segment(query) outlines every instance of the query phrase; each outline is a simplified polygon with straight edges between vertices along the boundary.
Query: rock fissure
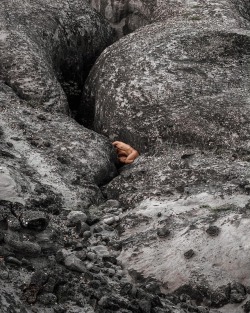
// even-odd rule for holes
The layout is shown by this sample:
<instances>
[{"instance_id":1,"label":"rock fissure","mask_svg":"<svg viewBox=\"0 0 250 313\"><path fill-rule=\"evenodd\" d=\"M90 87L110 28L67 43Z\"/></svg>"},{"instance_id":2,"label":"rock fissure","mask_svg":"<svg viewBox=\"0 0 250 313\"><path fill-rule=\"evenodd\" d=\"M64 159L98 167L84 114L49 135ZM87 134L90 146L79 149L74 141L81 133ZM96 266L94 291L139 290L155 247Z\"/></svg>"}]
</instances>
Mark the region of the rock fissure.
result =
<instances>
[{"instance_id":1,"label":"rock fissure","mask_svg":"<svg viewBox=\"0 0 250 313\"><path fill-rule=\"evenodd\" d=\"M124 313L249 312L249 261L248 248L250 175L249 168L249 70L249 49L248 20L239 11L248 10L248 3L242 0L233 7L231 1L143 1L87 1L83 0L59 1L2 1L0 11L0 64L1 68L0 95L0 293L0 305L3 312L97 313ZM116 156L111 143L115 140L123 140L143 153L134 162L119 169L119 176L115 166ZM120 36L145 24L152 23L110 45L115 35L107 22L89 7L88 2L116 24ZM95 131L87 129L65 114L68 109L76 110L84 82L92 63L101 52L86 81L82 98L81 109L76 117L85 126L93 126Z\"/></svg>"}]
</instances>

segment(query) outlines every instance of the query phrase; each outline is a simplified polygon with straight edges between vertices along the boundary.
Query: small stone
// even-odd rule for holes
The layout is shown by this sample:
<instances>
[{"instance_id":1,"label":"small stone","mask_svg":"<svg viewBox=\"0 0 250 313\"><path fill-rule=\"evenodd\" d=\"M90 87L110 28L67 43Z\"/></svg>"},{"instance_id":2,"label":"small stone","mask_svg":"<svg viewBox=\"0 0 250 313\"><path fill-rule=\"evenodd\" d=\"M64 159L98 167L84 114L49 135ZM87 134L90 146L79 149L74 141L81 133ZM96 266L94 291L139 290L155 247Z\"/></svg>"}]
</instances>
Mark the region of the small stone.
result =
<instances>
[{"instance_id":1,"label":"small stone","mask_svg":"<svg viewBox=\"0 0 250 313\"><path fill-rule=\"evenodd\" d=\"M62 263L65 259L65 258L71 254L71 252L65 249L61 249L57 251L56 256L56 260L58 263Z\"/></svg>"},{"instance_id":2,"label":"small stone","mask_svg":"<svg viewBox=\"0 0 250 313\"><path fill-rule=\"evenodd\" d=\"M5 262L8 263L14 264L18 266L21 266L22 264L22 262L16 258L14 257L9 256L5 258Z\"/></svg>"},{"instance_id":3,"label":"small stone","mask_svg":"<svg viewBox=\"0 0 250 313\"><path fill-rule=\"evenodd\" d=\"M187 259L191 259L195 254L194 250L191 249L189 250L184 253L184 257Z\"/></svg>"},{"instance_id":4,"label":"small stone","mask_svg":"<svg viewBox=\"0 0 250 313\"><path fill-rule=\"evenodd\" d=\"M206 231L210 236L214 236L214 237L219 235L220 231L220 228L219 227L210 225L208 229Z\"/></svg>"},{"instance_id":5,"label":"small stone","mask_svg":"<svg viewBox=\"0 0 250 313\"><path fill-rule=\"evenodd\" d=\"M157 231L157 235L160 237L168 237L170 235L170 231L165 225L163 228L159 228Z\"/></svg>"},{"instance_id":6,"label":"small stone","mask_svg":"<svg viewBox=\"0 0 250 313\"><path fill-rule=\"evenodd\" d=\"M106 206L104 207L112 207L119 208L120 206L120 202L118 200L110 199L106 201L104 205Z\"/></svg>"},{"instance_id":7,"label":"small stone","mask_svg":"<svg viewBox=\"0 0 250 313\"><path fill-rule=\"evenodd\" d=\"M101 257L106 256L110 255L109 254L109 251L107 247L108 246L100 245L95 245L97 246L93 246L91 249L91 250L96 252L97 255Z\"/></svg>"},{"instance_id":8,"label":"small stone","mask_svg":"<svg viewBox=\"0 0 250 313\"><path fill-rule=\"evenodd\" d=\"M246 299L247 295L246 296L246 291L243 285L239 283L235 282L231 284L230 298L230 302L233 303L240 303Z\"/></svg>"},{"instance_id":9,"label":"small stone","mask_svg":"<svg viewBox=\"0 0 250 313\"><path fill-rule=\"evenodd\" d=\"M28 241L20 241L18 237L17 237L13 235L7 234L5 236L5 243L9 245L13 250L22 254L26 254L30 256L38 257L40 255L41 251L41 246L36 243Z\"/></svg>"},{"instance_id":10,"label":"small stone","mask_svg":"<svg viewBox=\"0 0 250 313\"><path fill-rule=\"evenodd\" d=\"M108 225L112 225L115 221L115 217L109 217L111 218L107 218L103 220L104 223Z\"/></svg>"},{"instance_id":11,"label":"small stone","mask_svg":"<svg viewBox=\"0 0 250 313\"><path fill-rule=\"evenodd\" d=\"M7 220L8 225L8 229L13 230L11 231L15 231L17 232L21 230L21 226L19 220L17 218L13 217L9 217Z\"/></svg>"},{"instance_id":12,"label":"small stone","mask_svg":"<svg viewBox=\"0 0 250 313\"><path fill-rule=\"evenodd\" d=\"M86 270L85 264L78 258L74 255L70 255L66 257L64 263L67 268L74 271L81 272L85 272Z\"/></svg>"},{"instance_id":13,"label":"small stone","mask_svg":"<svg viewBox=\"0 0 250 313\"><path fill-rule=\"evenodd\" d=\"M157 214L157 217L161 217L162 215L161 211L160 213L159 211Z\"/></svg>"},{"instance_id":14,"label":"small stone","mask_svg":"<svg viewBox=\"0 0 250 313\"><path fill-rule=\"evenodd\" d=\"M46 229L49 223L49 221L43 212L35 211L25 211L27 212L23 212L22 216L20 218L20 222L23 227L34 230L38 231L42 231Z\"/></svg>"},{"instance_id":15,"label":"small stone","mask_svg":"<svg viewBox=\"0 0 250 313\"><path fill-rule=\"evenodd\" d=\"M80 211L72 211L68 214L67 218L69 223L69 226L76 226L77 224L82 222L86 222L87 218L87 215L84 213Z\"/></svg>"},{"instance_id":16,"label":"small stone","mask_svg":"<svg viewBox=\"0 0 250 313\"><path fill-rule=\"evenodd\" d=\"M46 294L42 294L38 296L38 301L45 305L52 305L56 303L57 302L57 298L55 294L51 293L44 293Z\"/></svg>"},{"instance_id":17,"label":"small stone","mask_svg":"<svg viewBox=\"0 0 250 313\"><path fill-rule=\"evenodd\" d=\"M116 271L112 268L108 268L107 272L109 276L109 277L113 277L115 275Z\"/></svg>"},{"instance_id":18,"label":"small stone","mask_svg":"<svg viewBox=\"0 0 250 313\"><path fill-rule=\"evenodd\" d=\"M139 306L141 310L141 312L148 313L152 312L151 311L151 305L150 301L144 300L140 300L139 302Z\"/></svg>"},{"instance_id":19,"label":"small stone","mask_svg":"<svg viewBox=\"0 0 250 313\"><path fill-rule=\"evenodd\" d=\"M38 114L40 115L37 115L37 117L39 120L46 121L46 117L42 114Z\"/></svg>"},{"instance_id":20,"label":"small stone","mask_svg":"<svg viewBox=\"0 0 250 313\"><path fill-rule=\"evenodd\" d=\"M99 233L103 231L103 229L100 225L96 225L98 226L94 227L93 232L95 233Z\"/></svg>"},{"instance_id":21,"label":"small stone","mask_svg":"<svg viewBox=\"0 0 250 313\"><path fill-rule=\"evenodd\" d=\"M51 147L51 143L48 141L44 141L43 144L45 147Z\"/></svg>"},{"instance_id":22,"label":"small stone","mask_svg":"<svg viewBox=\"0 0 250 313\"><path fill-rule=\"evenodd\" d=\"M110 242L110 244L115 251L119 251L122 250L122 242L118 241L112 241L114 242Z\"/></svg>"},{"instance_id":23,"label":"small stone","mask_svg":"<svg viewBox=\"0 0 250 313\"><path fill-rule=\"evenodd\" d=\"M81 223L80 232L81 234L85 232L86 231L90 231L90 227L87 223L83 222Z\"/></svg>"},{"instance_id":24,"label":"small stone","mask_svg":"<svg viewBox=\"0 0 250 313\"><path fill-rule=\"evenodd\" d=\"M6 270L0 270L0 279L5 280L7 280L9 277L9 272Z\"/></svg>"},{"instance_id":25,"label":"small stone","mask_svg":"<svg viewBox=\"0 0 250 313\"><path fill-rule=\"evenodd\" d=\"M120 221L120 217L118 216L113 217L115 218L115 222L119 222Z\"/></svg>"},{"instance_id":26,"label":"small stone","mask_svg":"<svg viewBox=\"0 0 250 313\"><path fill-rule=\"evenodd\" d=\"M117 259L115 257L111 256L103 256L103 262L107 262L111 263L115 265L117 264Z\"/></svg>"},{"instance_id":27,"label":"small stone","mask_svg":"<svg viewBox=\"0 0 250 313\"><path fill-rule=\"evenodd\" d=\"M125 275L123 270L118 270L117 273L116 273L119 279Z\"/></svg>"},{"instance_id":28,"label":"small stone","mask_svg":"<svg viewBox=\"0 0 250 313\"><path fill-rule=\"evenodd\" d=\"M96 260L97 256L96 254L92 252L88 252L87 254L87 258L92 261Z\"/></svg>"},{"instance_id":29,"label":"small stone","mask_svg":"<svg viewBox=\"0 0 250 313\"><path fill-rule=\"evenodd\" d=\"M78 242L75 247L75 250L79 251L77 250L82 250L83 248L83 244Z\"/></svg>"},{"instance_id":30,"label":"small stone","mask_svg":"<svg viewBox=\"0 0 250 313\"><path fill-rule=\"evenodd\" d=\"M94 265L90 268L90 271L97 274L100 273L100 268L98 266Z\"/></svg>"},{"instance_id":31,"label":"small stone","mask_svg":"<svg viewBox=\"0 0 250 313\"><path fill-rule=\"evenodd\" d=\"M100 220L100 218L98 216L94 215L89 215L86 222L89 226L91 226L99 222Z\"/></svg>"},{"instance_id":32,"label":"small stone","mask_svg":"<svg viewBox=\"0 0 250 313\"><path fill-rule=\"evenodd\" d=\"M83 237L86 239L90 238L91 236L91 232L90 231L86 231L83 233Z\"/></svg>"},{"instance_id":33,"label":"small stone","mask_svg":"<svg viewBox=\"0 0 250 313\"><path fill-rule=\"evenodd\" d=\"M86 251L77 251L76 253L76 257L78 257L81 261L85 261L87 256L87 255Z\"/></svg>"}]
</instances>

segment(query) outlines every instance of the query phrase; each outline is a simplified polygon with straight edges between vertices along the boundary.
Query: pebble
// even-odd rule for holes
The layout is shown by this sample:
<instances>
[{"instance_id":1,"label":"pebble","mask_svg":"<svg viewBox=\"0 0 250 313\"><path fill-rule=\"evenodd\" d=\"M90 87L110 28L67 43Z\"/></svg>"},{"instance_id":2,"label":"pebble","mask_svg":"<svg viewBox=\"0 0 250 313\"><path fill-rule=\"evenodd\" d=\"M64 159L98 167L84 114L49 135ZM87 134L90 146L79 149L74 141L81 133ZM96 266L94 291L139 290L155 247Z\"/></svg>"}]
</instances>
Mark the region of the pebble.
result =
<instances>
[{"instance_id":1,"label":"pebble","mask_svg":"<svg viewBox=\"0 0 250 313\"><path fill-rule=\"evenodd\" d=\"M38 231L42 231L46 229L49 223L49 221L43 212L33 211L26 211L25 213L24 211L20 219L20 221L21 225L26 228Z\"/></svg>"},{"instance_id":2,"label":"pebble","mask_svg":"<svg viewBox=\"0 0 250 313\"><path fill-rule=\"evenodd\" d=\"M90 227L87 223L83 222L81 224L80 232L81 234L85 232L86 231L90 231Z\"/></svg>"},{"instance_id":3,"label":"pebble","mask_svg":"<svg viewBox=\"0 0 250 313\"><path fill-rule=\"evenodd\" d=\"M83 244L78 242L75 247L75 250L79 251L77 250L82 250L83 248Z\"/></svg>"},{"instance_id":4,"label":"pebble","mask_svg":"<svg viewBox=\"0 0 250 313\"><path fill-rule=\"evenodd\" d=\"M170 235L170 231L165 225L165 227L157 229L157 235L160 237L166 237Z\"/></svg>"},{"instance_id":5,"label":"pebble","mask_svg":"<svg viewBox=\"0 0 250 313\"><path fill-rule=\"evenodd\" d=\"M41 252L41 246L36 243L28 241L21 241L15 236L9 235L11 234L6 234L5 237L5 243L9 245L14 251L18 252L32 256L38 257Z\"/></svg>"},{"instance_id":6,"label":"pebble","mask_svg":"<svg viewBox=\"0 0 250 313\"><path fill-rule=\"evenodd\" d=\"M72 211L68 214L67 218L69 223L69 226L76 226L77 223L86 222L87 218L87 215L84 213L80 211Z\"/></svg>"},{"instance_id":7,"label":"pebble","mask_svg":"<svg viewBox=\"0 0 250 313\"><path fill-rule=\"evenodd\" d=\"M98 226L94 227L93 232L95 233L99 233L103 231L103 229L100 225L96 225Z\"/></svg>"},{"instance_id":8,"label":"pebble","mask_svg":"<svg viewBox=\"0 0 250 313\"><path fill-rule=\"evenodd\" d=\"M85 261L87 256L87 255L86 251L77 251L76 254L76 258L77 256L80 260Z\"/></svg>"},{"instance_id":9,"label":"pebble","mask_svg":"<svg viewBox=\"0 0 250 313\"><path fill-rule=\"evenodd\" d=\"M116 272L113 268L108 268L107 272L109 276L110 277L114 276Z\"/></svg>"},{"instance_id":10,"label":"pebble","mask_svg":"<svg viewBox=\"0 0 250 313\"><path fill-rule=\"evenodd\" d=\"M184 257L187 259L188 259L192 258L195 254L194 250L191 249L189 250L184 253Z\"/></svg>"},{"instance_id":11,"label":"pebble","mask_svg":"<svg viewBox=\"0 0 250 313\"><path fill-rule=\"evenodd\" d=\"M97 274L100 273L100 268L98 266L94 265L90 268L90 271Z\"/></svg>"},{"instance_id":12,"label":"pebble","mask_svg":"<svg viewBox=\"0 0 250 313\"><path fill-rule=\"evenodd\" d=\"M209 227L206 231L210 236L214 236L214 237L219 235L220 231L220 228L216 226L209 226Z\"/></svg>"},{"instance_id":13,"label":"pebble","mask_svg":"<svg viewBox=\"0 0 250 313\"><path fill-rule=\"evenodd\" d=\"M100 218L96 215L93 214L89 215L86 221L86 223L90 226L91 226L99 222L100 220Z\"/></svg>"},{"instance_id":14,"label":"pebble","mask_svg":"<svg viewBox=\"0 0 250 313\"><path fill-rule=\"evenodd\" d=\"M21 266L22 264L22 262L16 258L14 257L8 256L5 258L5 262L8 263L14 264L18 266Z\"/></svg>"},{"instance_id":15,"label":"pebble","mask_svg":"<svg viewBox=\"0 0 250 313\"><path fill-rule=\"evenodd\" d=\"M111 256L109 256L105 255L104 257L103 255L103 262L108 262L116 265L117 263L117 259L115 257Z\"/></svg>"},{"instance_id":16,"label":"pebble","mask_svg":"<svg viewBox=\"0 0 250 313\"><path fill-rule=\"evenodd\" d=\"M115 217L111 217L104 219L103 222L108 225L112 225L116 220L115 221Z\"/></svg>"},{"instance_id":17,"label":"pebble","mask_svg":"<svg viewBox=\"0 0 250 313\"><path fill-rule=\"evenodd\" d=\"M64 249L61 249L57 251L56 256L56 260L58 263L62 263L65 259L67 257L71 254L73 253L68 250Z\"/></svg>"},{"instance_id":18,"label":"pebble","mask_svg":"<svg viewBox=\"0 0 250 313\"><path fill-rule=\"evenodd\" d=\"M83 233L83 237L86 239L90 238L91 236L91 232L90 231L86 231Z\"/></svg>"},{"instance_id":19,"label":"pebble","mask_svg":"<svg viewBox=\"0 0 250 313\"><path fill-rule=\"evenodd\" d=\"M9 217L7 220L8 225L8 229L13 230L11 231L15 231L17 232L21 230L21 226L18 219L14 217Z\"/></svg>"},{"instance_id":20,"label":"pebble","mask_svg":"<svg viewBox=\"0 0 250 313\"><path fill-rule=\"evenodd\" d=\"M94 251L101 257L110 255L109 254L109 252L106 246L102 245L96 245L98 246L93 246L92 249L92 251Z\"/></svg>"},{"instance_id":21,"label":"pebble","mask_svg":"<svg viewBox=\"0 0 250 313\"><path fill-rule=\"evenodd\" d=\"M86 270L86 269L85 265L82 260L81 260L77 257L74 255L70 255L65 258L64 263L67 268L71 270L81 272L85 272Z\"/></svg>"},{"instance_id":22,"label":"pebble","mask_svg":"<svg viewBox=\"0 0 250 313\"><path fill-rule=\"evenodd\" d=\"M9 277L9 272L6 270L0 270L0 278L3 280L7 280Z\"/></svg>"},{"instance_id":23,"label":"pebble","mask_svg":"<svg viewBox=\"0 0 250 313\"><path fill-rule=\"evenodd\" d=\"M96 260L97 259L97 255L96 254L92 252L88 252L87 254L87 258L92 261Z\"/></svg>"}]
</instances>

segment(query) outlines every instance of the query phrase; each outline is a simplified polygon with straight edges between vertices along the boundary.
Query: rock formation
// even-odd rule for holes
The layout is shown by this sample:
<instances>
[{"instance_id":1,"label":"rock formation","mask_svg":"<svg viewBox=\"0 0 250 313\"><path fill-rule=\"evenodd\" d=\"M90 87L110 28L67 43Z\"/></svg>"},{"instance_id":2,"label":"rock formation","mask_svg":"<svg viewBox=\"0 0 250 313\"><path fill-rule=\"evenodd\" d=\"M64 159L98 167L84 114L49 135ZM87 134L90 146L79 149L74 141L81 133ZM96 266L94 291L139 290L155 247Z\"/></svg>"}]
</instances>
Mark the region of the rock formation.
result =
<instances>
[{"instance_id":1,"label":"rock formation","mask_svg":"<svg viewBox=\"0 0 250 313\"><path fill-rule=\"evenodd\" d=\"M163 17L161 22L148 25L121 39L104 51L92 69L85 87L85 101L81 111L88 111L92 115L93 129L107 136L112 140L123 140L143 154L130 166L122 167L119 175L108 184L104 191L107 197L119 200L128 210L120 222L120 229L123 249L119 258L127 270L132 281L141 282L150 279L159 283L163 292L185 293L200 303L209 298L209 306L218 307L231 303L242 303L238 305L231 304L222 309L228 312L240 312L243 301L247 301L246 287L250 283L248 273L249 262L247 255L248 248L249 166L249 47L249 5L247 1L226 1L186 2L172 1L169 10L179 13ZM235 284L244 285L241 300L234 300Z\"/></svg>"},{"instance_id":2,"label":"rock formation","mask_svg":"<svg viewBox=\"0 0 250 313\"><path fill-rule=\"evenodd\" d=\"M201 313L250 312L249 242L248 237L250 223L249 76L249 2L245 0L194 1L58 0L8 1L2 0L0 6L0 269L0 310L4 313L93 313L177 313L196 312ZM117 157L111 143L114 139L124 141L141 153L132 164L117 167ZM119 36L140 29L112 44L117 39L114 31L104 17L109 20ZM103 16L92 9L91 3Z\"/></svg>"},{"instance_id":3,"label":"rock formation","mask_svg":"<svg viewBox=\"0 0 250 313\"><path fill-rule=\"evenodd\" d=\"M76 107L75 100L80 97L81 90L84 80L96 58L104 48L113 41L113 31L102 17L93 11L84 0L68 1L32 1L8 1L2 0L1 5L0 23L1 27L0 39L1 45L0 63L1 67L1 79L15 91L19 97L38 107L46 108L51 111L67 112L68 105L64 89L74 110Z\"/></svg>"}]
</instances>

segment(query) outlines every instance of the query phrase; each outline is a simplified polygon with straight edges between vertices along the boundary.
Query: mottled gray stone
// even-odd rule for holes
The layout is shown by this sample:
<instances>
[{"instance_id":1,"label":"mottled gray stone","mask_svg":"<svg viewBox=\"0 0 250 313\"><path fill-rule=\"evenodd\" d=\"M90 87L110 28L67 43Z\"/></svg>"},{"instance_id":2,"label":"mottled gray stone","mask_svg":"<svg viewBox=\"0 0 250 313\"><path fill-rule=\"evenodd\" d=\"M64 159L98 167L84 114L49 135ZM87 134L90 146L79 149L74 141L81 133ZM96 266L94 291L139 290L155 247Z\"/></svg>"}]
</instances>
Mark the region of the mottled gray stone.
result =
<instances>
[{"instance_id":1,"label":"mottled gray stone","mask_svg":"<svg viewBox=\"0 0 250 313\"><path fill-rule=\"evenodd\" d=\"M67 256L64 261L65 266L69 269L75 271L80 272L84 272L86 271L86 267L83 261L82 261L74 255L73 254L68 256Z\"/></svg>"},{"instance_id":2,"label":"mottled gray stone","mask_svg":"<svg viewBox=\"0 0 250 313\"><path fill-rule=\"evenodd\" d=\"M87 218L87 215L84 213L80 211L71 211L67 217L70 226L75 226L77 223L86 222Z\"/></svg>"},{"instance_id":3,"label":"mottled gray stone","mask_svg":"<svg viewBox=\"0 0 250 313\"><path fill-rule=\"evenodd\" d=\"M4 239L6 244L14 251L18 252L22 254L28 255L34 257L39 257L39 255L41 252L41 247L36 242L32 242L27 240L22 240L16 235L14 235L6 234Z\"/></svg>"}]
</instances>

